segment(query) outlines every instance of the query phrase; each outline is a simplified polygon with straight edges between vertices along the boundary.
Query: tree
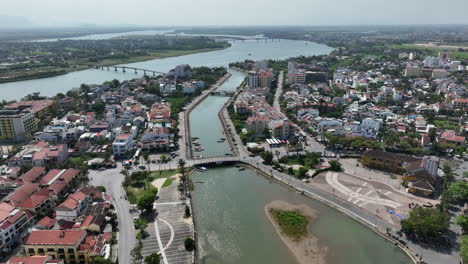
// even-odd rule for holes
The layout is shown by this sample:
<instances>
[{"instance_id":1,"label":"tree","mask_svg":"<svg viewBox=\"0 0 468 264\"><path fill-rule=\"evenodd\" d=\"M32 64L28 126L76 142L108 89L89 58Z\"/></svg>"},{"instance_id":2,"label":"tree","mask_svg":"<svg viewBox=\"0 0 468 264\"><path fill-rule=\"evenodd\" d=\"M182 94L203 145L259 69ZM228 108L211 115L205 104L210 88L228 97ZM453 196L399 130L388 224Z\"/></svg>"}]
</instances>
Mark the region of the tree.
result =
<instances>
[{"instance_id":1,"label":"tree","mask_svg":"<svg viewBox=\"0 0 468 264\"><path fill-rule=\"evenodd\" d=\"M153 203L155 200L153 193L149 192L147 192L141 196L138 200L137 202L137 206L140 210L144 210L148 212L150 212L153 208Z\"/></svg>"},{"instance_id":2,"label":"tree","mask_svg":"<svg viewBox=\"0 0 468 264\"><path fill-rule=\"evenodd\" d=\"M402 231L407 234L412 235L424 240L432 240L439 237L448 230L450 217L448 214L435 208L430 208L416 207L411 211L409 216L406 220L402 220L401 223Z\"/></svg>"},{"instance_id":3,"label":"tree","mask_svg":"<svg viewBox=\"0 0 468 264\"><path fill-rule=\"evenodd\" d=\"M265 151L261 153L261 157L264 161L265 164L271 164L273 160L273 156L272 152L268 151Z\"/></svg>"},{"instance_id":4,"label":"tree","mask_svg":"<svg viewBox=\"0 0 468 264\"><path fill-rule=\"evenodd\" d=\"M185 212L185 218L189 218L191 216L191 212L189 207L190 206L186 205Z\"/></svg>"},{"instance_id":5,"label":"tree","mask_svg":"<svg viewBox=\"0 0 468 264\"><path fill-rule=\"evenodd\" d=\"M337 160L331 160L330 162L329 160L330 169L333 171L341 171L341 163Z\"/></svg>"},{"instance_id":6,"label":"tree","mask_svg":"<svg viewBox=\"0 0 468 264\"><path fill-rule=\"evenodd\" d=\"M464 233L467 233L468 231L468 215L461 215L457 217L456 218L456 224L460 226L463 230Z\"/></svg>"},{"instance_id":7,"label":"tree","mask_svg":"<svg viewBox=\"0 0 468 264\"><path fill-rule=\"evenodd\" d=\"M102 256L95 256L93 260L94 260L93 263L98 264L112 264L112 261L108 259L103 258Z\"/></svg>"},{"instance_id":8,"label":"tree","mask_svg":"<svg viewBox=\"0 0 468 264\"><path fill-rule=\"evenodd\" d=\"M301 179L305 178L308 171L308 169L302 166L296 171L296 174L297 178Z\"/></svg>"},{"instance_id":9,"label":"tree","mask_svg":"<svg viewBox=\"0 0 468 264\"><path fill-rule=\"evenodd\" d=\"M178 162L179 173L183 176L184 176L186 171L185 164L186 166L186 161L182 159L179 159Z\"/></svg>"},{"instance_id":10,"label":"tree","mask_svg":"<svg viewBox=\"0 0 468 264\"><path fill-rule=\"evenodd\" d=\"M463 263L468 263L468 235L464 235L462 236L461 237L461 243L460 252L460 256L462 259Z\"/></svg>"},{"instance_id":11,"label":"tree","mask_svg":"<svg viewBox=\"0 0 468 264\"><path fill-rule=\"evenodd\" d=\"M106 192L106 188L103 186L96 186L96 189L102 192Z\"/></svg>"},{"instance_id":12,"label":"tree","mask_svg":"<svg viewBox=\"0 0 468 264\"><path fill-rule=\"evenodd\" d=\"M193 239L191 238L186 238L184 242L185 249L188 251L191 251L195 250L195 243Z\"/></svg>"},{"instance_id":13,"label":"tree","mask_svg":"<svg viewBox=\"0 0 468 264\"><path fill-rule=\"evenodd\" d=\"M144 262L146 264L159 264L160 262L160 255L156 253L154 253L150 255L145 257Z\"/></svg>"},{"instance_id":14,"label":"tree","mask_svg":"<svg viewBox=\"0 0 468 264\"><path fill-rule=\"evenodd\" d=\"M458 182L451 183L447 191L447 198L451 201L467 202L468 200L468 183L464 181L456 181Z\"/></svg>"},{"instance_id":15,"label":"tree","mask_svg":"<svg viewBox=\"0 0 468 264\"><path fill-rule=\"evenodd\" d=\"M150 163L149 154L148 152L144 152L143 151L142 156L145 161L147 165L147 168L150 172Z\"/></svg>"}]
</instances>

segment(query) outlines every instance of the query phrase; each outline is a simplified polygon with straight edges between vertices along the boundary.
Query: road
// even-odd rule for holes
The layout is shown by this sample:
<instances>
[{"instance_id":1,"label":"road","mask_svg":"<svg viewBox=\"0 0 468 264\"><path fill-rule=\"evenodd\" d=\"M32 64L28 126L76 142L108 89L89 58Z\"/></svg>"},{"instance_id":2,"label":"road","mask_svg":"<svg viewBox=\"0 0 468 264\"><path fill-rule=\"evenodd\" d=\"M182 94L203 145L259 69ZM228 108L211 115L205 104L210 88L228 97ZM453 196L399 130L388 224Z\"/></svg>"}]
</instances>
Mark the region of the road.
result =
<instances>
[{"instance_id":1,"label":"road","mask_svg":"<svg viewBox=\"0 0 468 264\"><path fill-rule=\"evenodd\" d=\"M118 257L119 263L131 263L132 257L131 259L130 253L131 249L136 245L136 234L133 223L133 215L129 213L130 209L130 203L124 199L125 193L121 185L124 176L120 172L122 169L120 162L116 168L102 171L94 170L90 170L89 174L90 180L90 184L96 186L105 186L107 194L112 195L114 205L117 215L119 224L118 243L119 248L118 253Z\"/></svg>"}]
</instances>

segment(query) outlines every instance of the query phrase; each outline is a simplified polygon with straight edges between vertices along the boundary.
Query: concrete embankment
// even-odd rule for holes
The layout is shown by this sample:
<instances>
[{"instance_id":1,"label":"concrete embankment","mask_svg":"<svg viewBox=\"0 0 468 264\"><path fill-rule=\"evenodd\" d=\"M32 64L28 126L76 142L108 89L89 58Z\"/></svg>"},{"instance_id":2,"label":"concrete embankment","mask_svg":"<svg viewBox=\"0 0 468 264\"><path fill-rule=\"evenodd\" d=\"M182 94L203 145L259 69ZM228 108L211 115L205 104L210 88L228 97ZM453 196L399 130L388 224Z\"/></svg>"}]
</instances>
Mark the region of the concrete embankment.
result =
<instances>
[{"instance_id":1,"label":"concrete embankment","mask_svg":"<svg viewBox=\"0 0 468 264\"><path fill-rule=\"evenodd\" d=\"M225 75L209 88L203 91L201 95L197 97L187 106L183 116L183 120L185 128L185 134L184 132L185 137L186 151L187 159L193 159L193 153L190 142L191 137L189 117L191 111L199 104L210 95L210 93L218 89L225 81L229 79L232 75L231 73L228 73Z\"/></svg>"}]
</instances>

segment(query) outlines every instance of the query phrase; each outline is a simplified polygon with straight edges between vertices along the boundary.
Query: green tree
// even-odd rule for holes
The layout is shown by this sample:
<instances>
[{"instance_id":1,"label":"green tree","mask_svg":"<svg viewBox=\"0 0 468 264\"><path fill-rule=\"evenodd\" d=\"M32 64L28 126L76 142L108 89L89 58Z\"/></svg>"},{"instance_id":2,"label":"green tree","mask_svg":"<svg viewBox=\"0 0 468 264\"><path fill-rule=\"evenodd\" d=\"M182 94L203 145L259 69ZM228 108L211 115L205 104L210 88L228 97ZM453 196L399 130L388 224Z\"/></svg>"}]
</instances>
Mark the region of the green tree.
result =
<instances>
[{"instance_id":1,"label":"green tree","mask_svg":"<svg viewBox=\"0 0 468 264\"><path fill-rule=\"evenodd\" d=\"M430 208L416 207L411 211L409 216L406 220L402 220L401 223L402 231L408 234L414 235L424 240L431 240L438 237L447 231L449 227L450 216L446 213L435 208Z\"/></svg>"},{"instance_id":2,"label":"green tree","mask_svg":"<svg viewBox=\"0 0 468 264\"><path fill-rule=\"evenodd\" d=\"M96 186L96 189L102 192L106 192L106 188L103 186Z\"/></svg>"},{"instance_id":3,"label":"green tree","mask_svg":"<svg viewBox=\"0 0 468 264\"><path fill-rule=\"evenodd\" d=\"M300 179L301 179L305 178L308 171L308 169L302 166L296 171L296 177Z\"/></svg>"},{"instance_id":4,"label":"green tree","mask_svg":"<svg viewBox=\"0 0 468 264\"><path fill-rule=\"evenodd\" d=\"M156 253L154 253L150 255L145 257L144 262L146 264L159 264L160 262L160 255Z\"/></svg>"},{"instance_id":5,"label":"green tree","mask_svg":"<svg viewBox=\"0 0 468 264\"><path fill-rule=\"evenodd\" d=\"M272 152L268 151L265 151L261 153L261 157L264 161L265 164L271 164L273 160L273 156Z\"/></svg>"},{"instance_id":6,"label":"green tree","mask_svg":"<svg viewBox=\"0 0 468 264\"><path fill-rule=\"evenodd\" d=\"M337 160L331 160L330 162L329 160L330 169L333 171L341 171L341 163Z\"/></svg>"},{"instance_id":7,"label":"green tree","mask_svg":"<svg viewBox=\"0 0 468 264\"><path fill-rule=\"evenodd\" d=\"M458 225L462 228L464 233L467 233L468 231L468 215L461 215L457 217L456 216L456 221L455 221L457 225Z\"/></svg>"},{"instance_id":8,"label":"green tree","mask_svg":"<svg viewBox=\"0 0 468 264\"><path fill-rule=\"evenodd\" d=\"M137 202L137 207L141 210L145 210L143 211L150 212L153 208L153 204L155 200L155 198L152 192L147 192L139 198Z\"/></svg>"},{"instance_id":9,"label":"green tree","mask_svg":"<svg viewBox=\"0 0 468 264\"><path fill-rule=\"evenodd\" d=\"M185 249L188 251L191 251L195 250L195 243L193 239L191 238L186 238L184 242Z\"/></svg>"},{"instance_id":10,"label":"green tree","mask_svg":"<svg viewBox=\"0 0 468 264\"><path fill-rule=\"evenodd\" d=\"M464 263L468 263L468 235L463 235L461 238L460 256L463 262Z\"/></svg>"},{"instance_id":11,"label":"green tree","mask_svg":"<svg viewBox=\"0 0 468 264\"><path fill-rule=\"evenodd\" d=\"M93 263L96 264L112 264L112 261L108 259L106 259L101 256L95 256L93 260L94 260Z\"/></svg>"},{"instance_id":12,"label":"green tree","mask_svg":"<svg viewBox=\"0 0 468 264\"><path fill-rule=\"evenodd\" d=\"M458 182L451 183L447 191L447 198L451 201L467 202L468 200L468 183L464 181L456 181Z\"/></svg>"}]
</instances>

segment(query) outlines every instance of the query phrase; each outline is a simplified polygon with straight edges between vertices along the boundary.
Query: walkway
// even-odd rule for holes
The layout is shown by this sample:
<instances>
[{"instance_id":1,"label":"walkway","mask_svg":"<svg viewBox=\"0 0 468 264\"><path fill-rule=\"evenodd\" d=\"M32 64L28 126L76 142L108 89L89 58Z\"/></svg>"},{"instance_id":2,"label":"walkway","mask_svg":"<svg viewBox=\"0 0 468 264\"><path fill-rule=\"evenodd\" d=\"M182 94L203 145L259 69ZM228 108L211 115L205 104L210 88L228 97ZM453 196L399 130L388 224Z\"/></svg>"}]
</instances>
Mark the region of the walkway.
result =
<instances>
[{"instance_id":1,"label":"walkway","mask_svg":"<svg viewBox=\"0 0 468 264\"><path fill-rule=\"evenodd\" d=\"M157 212L157 216L155 221L148 224L147 230L150 236L143 241L142 255L146 256L155 253L161 254L163 264L191 264L193 260L193 253L186 251L184 244L185 239L189 237L194 239L194 232L193 223L191 218L184 218L185 210L188 201L182 200L180 193L177 189L179 179L173 181L170 186L164 187L159 190L157 199L154 205Z\"/></svg>"}]
</instances>

